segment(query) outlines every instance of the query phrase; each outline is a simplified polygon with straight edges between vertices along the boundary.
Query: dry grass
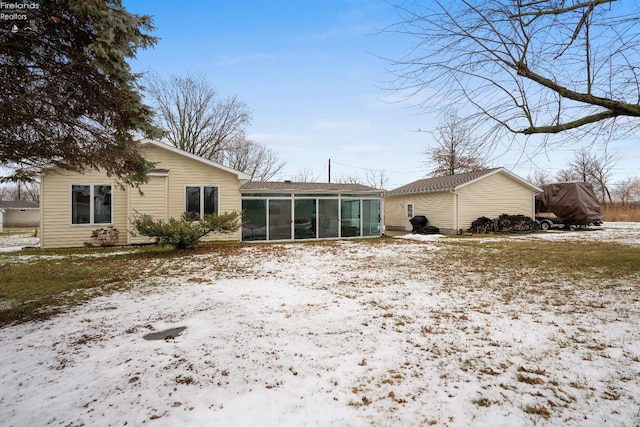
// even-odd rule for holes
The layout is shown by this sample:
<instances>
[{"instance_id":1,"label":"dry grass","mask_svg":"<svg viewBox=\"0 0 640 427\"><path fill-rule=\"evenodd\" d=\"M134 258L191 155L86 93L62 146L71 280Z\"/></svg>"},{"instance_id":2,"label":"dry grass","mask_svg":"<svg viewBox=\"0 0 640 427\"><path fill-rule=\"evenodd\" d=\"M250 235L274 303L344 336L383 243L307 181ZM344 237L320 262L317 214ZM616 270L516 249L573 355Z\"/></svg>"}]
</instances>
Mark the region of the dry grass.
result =
<instances>
[{"instance_id":1,"label":"dry grass","mask_svg":"<svg viewBox=\"0 0 640 427\"><path fill-rule=\"evenodd\" d=\"M605 221L612 222L640 222L640 204L627 204L625 205L616 202L608 204L602 206L602 211L605 216Z\"/></svg>"},{"instance_id":2,"label":"dry grass","mask_svg":"<svg viewBox=\"0 0 640 427\"><path fill-rule=\"evenodd\" d=\"M181 264L184 258L206 254L215 254L208 268L236 271L239 267L227 264L228 255L236 252L241 246L237 244L220 244L213 246L205 246L189 251L174 251L168 248L150 247L142 248L98 249L94 248L49 250L32 249L19 252L0 254L0 275L1 279L0 294L0 327L11 323L46 318L59 312L65 307L82 303L96 296L107 294L133 286L142 278L196 274ZM192 277L191 281L198 281L198 277Z\"/></svg>"},{"instance_id":3,"label":"dry grass","mask_svg":"<svg viewBox=\"0 0 640 427\"><path fill-rule=\"evenodd\" d=\"M38 237L38 227L18 227L4 226L2 232L0 232L0 237L5 236L25 235L33 237Z\"/></svg>"},{"instance_id":4,"label":"dry grass","mask_svg":"<svg viewBox=\"0 0 640 427\"><path fill-rule=\"evenodd\" d=\"M148 279L185 276L189 282L210 283L213 279L206 274L222 274L243 277L250 266L251 256L258 254L277 259L285 256L286 246L282 244L251 246L236 243L206 246L191 251L177 252L156 248L107 250L101 249L84 249L51 251L35 250L0 255L0 274L3 278L3 285L0 289L0 301L10 306L0 309L0 326L15 322L47 317L70 305L80 304L97 295L102 295L133 286L142 278ZM436 277L447 277L444 287L472 292L480 286L494 288L494 296L504 302L526 299L542 299L553 305L563 305L572 299L572 293L566 296L558 282L583 291L600 285L603 280L623 282L640 274L640 248L607 242L574 243L570 242L452 239L440 242L441 251L399 256L391 260L367 260L373 285L398 281L398 275L416 275L426 271ZM349 259L340 241L308 242L296 248L321 248L326 251L339 253L351 269L363 259ZM403 318L397 315L386 305L380 304L382 319L399 327L403 325ZM369 239L357 243L369 246L402 246L407 243L394 239ZM422 336L443 333L442 325L426 324L421 331ZM190 261L202 256L208 259L206 272ZM356 284L348 289L355 295L363 290L357 275L352 278ZM241 255L242 248L252 248L252 254ZM340 272L337 284L347 283ZM383 278L376 276L381 271L387 271ZM366 275L368 270L359 270L361 275ZM481 312L489 309L480 307Z\"/></svg>"},{"instance_id":5,"label":"dry grass","mask_svg":"<svg viewBox=\"0 0 640 427\"><path fill-rule=\"evenodd\" d=\"M199 289L216 287L215 293L204 292L190 305L174 304L167 289L158 319L169 322L195 310L206 313L206 325L229 321L229 313L218 308L228 300L209 297L226 294L243 281L249 287L227 297L238 302L238 327L217 341L202 343L190 358L176 356L165 366L184 369L169 376L157 392L170 408L177 388L205 389L214 383L229 395L235 395L234 383L249 380L261 388L288 393L292 383L282 378L324 378L312 386L369 419L371 425L433 425L464 424L470 412L481 425L501 413L514 424L545 425L604 425L597 417L611 418L611 425L636 425L639 390L634 380L640 355L636 345L640 267L640 247L605 241L596 237L587 242L537 239L497 238L449 238L427 243L388 239L249 245L239 244L213 245L179 253L151 248L128 250L33 251L0 255L0 276L10 279L11 285L0 298L41 303L30 314L86 301L73 299L153 283L176 277L176 285L192 298ZM146 328L152 315L130 316L135 309L122 304L117 315L127 320L120 324L90 328L83 324L65 340L72 344L62 353L63 344L56 345L53 369L59 372L79 359L77 346L87 347L101 339ZM270 279L289 286L291 293L314 299L290 298L270 291ZM274 349L275 342L307 342L294 353ZM146 384L133 360L128 384ZM322 353L299 354L300 348L319 348ZM215 355L234 353L228 360ZM29 319L26 312L16 321Z\"/></svg>"}]
</instances>

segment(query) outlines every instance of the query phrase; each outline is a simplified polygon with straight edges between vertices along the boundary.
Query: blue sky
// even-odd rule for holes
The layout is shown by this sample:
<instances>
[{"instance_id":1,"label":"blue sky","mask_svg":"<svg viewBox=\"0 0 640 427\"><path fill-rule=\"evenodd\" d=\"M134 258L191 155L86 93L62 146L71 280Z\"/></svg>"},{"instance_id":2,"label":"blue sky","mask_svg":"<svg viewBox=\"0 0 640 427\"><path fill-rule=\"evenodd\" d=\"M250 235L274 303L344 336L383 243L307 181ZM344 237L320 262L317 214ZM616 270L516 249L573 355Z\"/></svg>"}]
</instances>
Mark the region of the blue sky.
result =
<instances>
[{"instance_id":1,"label":"blue sky","mask_svg":"<svg viewBox=\"0 0 640 427\"><path fill-rule=\"evenodd\" d=\"M293 179L300 170L312 171L317 181L327 181L327 161L331 159L332 182L346 176L363 175L365 169L384 170L388 177L387 190L425 177L424 152L426 146L434 143L431 135L417 130L433 130L438 124L438 115L412 109L412 101L394 102L393 94L383 89L391 77L380 57L398 57L411 46L410 41L378 31L397 20L393 7L383 0L225 1L198 1L180 2L137 0L124 0L123 4L130 12L152 15L157 29L153 34L161 38L155 48L140 52L131 65L135 72L156 72L162 77L190 73L203 74L222 96L236 95L251 108L253 120L247 131L249 138L274 149L287 164L277 179ZM552 174L565 167L577 146L544 153L534 149L532 144L524 151L524 136L507 152L498 148L492 166L503 166L525 178L540 168ZM622 156L616 167L612 181L639 174L640 148L636 139L611 144L610 150Z\"/></svg>"}]
</instances>

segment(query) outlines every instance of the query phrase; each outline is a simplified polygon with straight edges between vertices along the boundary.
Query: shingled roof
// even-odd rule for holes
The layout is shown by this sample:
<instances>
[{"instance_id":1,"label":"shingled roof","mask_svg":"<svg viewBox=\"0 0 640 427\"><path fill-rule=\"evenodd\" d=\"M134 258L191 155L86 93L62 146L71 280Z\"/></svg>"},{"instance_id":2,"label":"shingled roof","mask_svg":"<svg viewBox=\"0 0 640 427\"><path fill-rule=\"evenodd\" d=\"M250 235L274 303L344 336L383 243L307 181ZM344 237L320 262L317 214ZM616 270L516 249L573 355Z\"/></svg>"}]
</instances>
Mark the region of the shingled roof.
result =
<instances>
[{"instance_id":1,"label":"shingled roof","mask_svg":"<svg viewBox=\"0 0 640 427\"><path fill-rule=\"evenodd\" d=\"M378 193L382 191L371 187L359 184L322 183L310 183L290 182L286 181L280 182L255 182L251 181L241 185L241 191L245 192L250 191L255 192L266 191L264 192L277 191L298 192L302 191L313 192L357 192Z\"/></svg>"},{"instance_id":2,"label":"shingled roof","mask_svg":"<svg viewBox=\"0 0 640 427\"><path fill-rule=\"evenodd\" d=\"M505 169L501 167L497 168L487 169L471 172L425 179L418 180L411 183L387 192L386 196L394 196L434 192L450 191L492 174L497 173L504 173L516 180L530 187L535 191L541 191L537 187L518 177Z\"/></svg>"}]
</instances>

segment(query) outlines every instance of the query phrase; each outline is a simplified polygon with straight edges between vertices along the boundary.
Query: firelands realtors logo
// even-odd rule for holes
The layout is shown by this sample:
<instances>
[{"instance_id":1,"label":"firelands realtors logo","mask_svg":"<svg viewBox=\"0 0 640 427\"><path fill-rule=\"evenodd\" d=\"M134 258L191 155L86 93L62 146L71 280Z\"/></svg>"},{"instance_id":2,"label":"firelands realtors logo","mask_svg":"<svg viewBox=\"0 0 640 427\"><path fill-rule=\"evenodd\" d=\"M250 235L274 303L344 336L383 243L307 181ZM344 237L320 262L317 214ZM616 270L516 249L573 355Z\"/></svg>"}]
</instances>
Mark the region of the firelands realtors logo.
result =
<instances>
[{"instance_id":1,"label":"firelands realtors logo","mask_svg":"<svg viewBox=\"0 0 640 427\"><path fill-rule=\"evenodd\" d=\"M0 24L4 22L10 22L10 31L14 33L20 31L35 31L33 21L30 16L30 12L38 11L41 5L37 2L26 2L16 1L10 2L0 1Z\"/></svg>"}]
</instances>

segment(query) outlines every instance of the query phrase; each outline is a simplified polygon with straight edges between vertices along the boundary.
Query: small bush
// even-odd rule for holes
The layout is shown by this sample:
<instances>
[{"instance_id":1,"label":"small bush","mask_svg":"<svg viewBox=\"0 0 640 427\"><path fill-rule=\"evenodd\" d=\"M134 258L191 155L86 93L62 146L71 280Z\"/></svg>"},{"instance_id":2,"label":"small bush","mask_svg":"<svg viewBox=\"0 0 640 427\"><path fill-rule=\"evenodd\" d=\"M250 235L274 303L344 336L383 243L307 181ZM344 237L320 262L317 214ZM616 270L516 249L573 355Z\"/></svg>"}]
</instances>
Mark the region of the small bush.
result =
<instances>
[{"instance_id":1,"label":"small bush","mask_svg":"<svg viewBox=\"0 0 640 427\"><path fill-rule=\"evenodd\" d=\"M91 245L95 246L106 247L114 246L118 243L119 237L119 230L112 226L109 226L105 228L100 228L93 231L91 235Z\"/></svg>"},{"instance_id":2,"label":"small bush","mask_svg":"<svg viewBox=\"0 0 640 427\"><path fill-rule=\"evenodd\" d=\"M132 221L136 231L131 234L135 236L138 234L149 237L154 238L156 244L172 246L177 249L193 248L199 243L200 239L212 232L227 234L238 230L240 226L240 213L235 211L230 213L225 213L221 215L207 215L203 218L195 217L187 212L183 213L180 219L171 218L167 221L159 220L154 220L150 215L138 214L137 212Z\"/></svg>"}]
</instances>

